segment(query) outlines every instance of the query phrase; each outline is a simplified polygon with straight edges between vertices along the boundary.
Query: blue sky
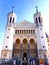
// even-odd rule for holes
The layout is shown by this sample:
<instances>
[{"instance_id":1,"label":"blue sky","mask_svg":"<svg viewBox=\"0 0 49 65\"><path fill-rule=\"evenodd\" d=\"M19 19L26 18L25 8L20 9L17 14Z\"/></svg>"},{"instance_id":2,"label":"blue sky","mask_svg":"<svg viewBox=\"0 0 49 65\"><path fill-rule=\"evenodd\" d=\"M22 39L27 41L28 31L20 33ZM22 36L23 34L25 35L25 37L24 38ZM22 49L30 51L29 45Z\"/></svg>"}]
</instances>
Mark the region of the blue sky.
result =
<instances>
[{"instance_id":1,"label":"blue sky","mask_svg":"<svg viewBox=\"0 0 49 65\"><path fill-rule=\"evenodd\" d=\"M21 22L24 18L25 19L29 21L33 22L33 14L36 12L35 7L36 6L38 6L39 12L40 10L43 15L44 27L45 25L46 30L48 33L49 35L49 31L47 30L49 25L48 26L49 22L49 17L48 19L49 15L49 0L0 0L0 45L2 42L4 37L5 29L7 21L7 14L12 10L12 6L16 7L14 9L15 14L16 12L17 18L17 22Z\"/></svg>"}]
</instances>

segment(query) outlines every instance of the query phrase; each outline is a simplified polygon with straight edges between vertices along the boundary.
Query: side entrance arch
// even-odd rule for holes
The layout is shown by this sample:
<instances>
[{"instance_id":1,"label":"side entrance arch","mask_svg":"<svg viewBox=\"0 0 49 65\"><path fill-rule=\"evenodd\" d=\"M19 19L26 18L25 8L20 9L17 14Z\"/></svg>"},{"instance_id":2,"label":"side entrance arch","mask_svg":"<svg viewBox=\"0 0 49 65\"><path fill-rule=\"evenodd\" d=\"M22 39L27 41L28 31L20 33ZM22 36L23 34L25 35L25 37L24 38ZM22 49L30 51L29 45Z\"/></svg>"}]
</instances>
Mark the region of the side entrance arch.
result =
<instances>
[{"instance_id":1,"label":"side entrance arch","mask_svg":"<svg viewBox=\"0 0 49 65\"><path fill-rule=\"evenodd\" d=\"M17 38L13 46L13 57L20 57L20 40L21 39Z\"/></svg>"}]
</instances>

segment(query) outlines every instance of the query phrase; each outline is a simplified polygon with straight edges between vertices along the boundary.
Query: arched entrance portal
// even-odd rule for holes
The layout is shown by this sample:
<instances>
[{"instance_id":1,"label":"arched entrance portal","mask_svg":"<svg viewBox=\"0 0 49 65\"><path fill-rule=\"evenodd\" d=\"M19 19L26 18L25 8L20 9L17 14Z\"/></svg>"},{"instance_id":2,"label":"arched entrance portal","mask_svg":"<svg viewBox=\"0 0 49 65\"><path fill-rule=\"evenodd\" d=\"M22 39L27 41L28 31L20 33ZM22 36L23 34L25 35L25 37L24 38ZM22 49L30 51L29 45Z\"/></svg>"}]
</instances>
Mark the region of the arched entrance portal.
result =
<instances>
[{"instance_id":1,"label":"arched entrance portal","mask_svg":"<svg viewBox=\"0 0 49 65\"><path fill-rule=\"evenodd\" d=\"M14 45L13 46L13 57L20 57L20 40L21 39L17 38Z\"/></svg>"},{"instance_id":2,"label":"arched entrance portal","mask_svg":"<svg viewBox=\"0 0 49 65\"><path fill-rule=\"evenodd\" d=\"M28 65L28 41L25 37L22 42L22 65Z\"/></svg>"},{"instance_id":3,"label":"arched entrance portal","mask_svg":"<svg viewBox=\"0 0 49 65\"><path fill-rule=\"evenodd\" d=\"M23 60L22 65L28 65L27 53L25 51L23 54Z\"/></svg>"},{"instance_id":4,"label":"arched entrance portal","mask_svg":"<svg viewBox=\"0 0 49 65\"><path fill-rule=\"evenodd\" d=\"M30 40L30 57L36 58L37 56L37 44L36 44L34 39L32 37Z\"/></svg>"},{"instance_id":5,"label":"arched entrance portal","mask_svg":"<svg viewBox=\"0 0 49 65\"><path fill-rule=\"evenodd\" d=\"M27 53L25 51L23 54L23 60L27 61Z\"/></svg>"}]
</instances>

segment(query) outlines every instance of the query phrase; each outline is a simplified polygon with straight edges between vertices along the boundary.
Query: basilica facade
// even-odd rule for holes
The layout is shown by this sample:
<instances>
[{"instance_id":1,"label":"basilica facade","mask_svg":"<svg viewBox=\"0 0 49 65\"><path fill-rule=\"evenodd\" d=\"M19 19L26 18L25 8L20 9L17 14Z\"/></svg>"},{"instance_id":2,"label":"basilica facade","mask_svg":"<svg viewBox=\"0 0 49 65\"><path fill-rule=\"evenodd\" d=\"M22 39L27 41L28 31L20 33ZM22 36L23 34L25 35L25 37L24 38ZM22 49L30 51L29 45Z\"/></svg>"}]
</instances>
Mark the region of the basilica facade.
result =
<instances>
[{"instance_id":1,"label":"basilica facade","mask_svg":"<svg viewBox=\"0 0 49 65\"><path fill-rule=\"evenodd\" d=\"M2 53L1 54L1 58L8 59L15 58L19 58L17 59L21 60L21 63L25 63L23 62L30 63L28 62L32 60L30 59L45 59L47 56L47 44L45 34L43 27L43 20L42 19L41 12L38 12L38 10L35 11L37 12L33 15L34 23L24 20L21 22L17 23L16 18L17 20L17 17L15 13L13 11L8 13L7 18L7 23L5 33L3 44Z\"/></svg>"}]
</instances>

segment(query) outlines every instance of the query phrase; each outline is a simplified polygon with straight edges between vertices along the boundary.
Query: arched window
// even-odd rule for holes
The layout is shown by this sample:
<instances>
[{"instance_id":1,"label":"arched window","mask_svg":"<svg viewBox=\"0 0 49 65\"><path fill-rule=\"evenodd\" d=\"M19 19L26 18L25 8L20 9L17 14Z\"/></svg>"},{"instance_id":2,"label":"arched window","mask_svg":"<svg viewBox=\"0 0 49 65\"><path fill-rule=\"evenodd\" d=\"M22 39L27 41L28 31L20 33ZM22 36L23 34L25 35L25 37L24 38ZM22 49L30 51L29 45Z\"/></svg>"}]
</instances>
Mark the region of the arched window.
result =
<instances>
[{"instance_id":1,"label":"arched window","mask_svg":"<svg viewBox=\"0 0 49 65\"><path fill-rule=\"evenodd\" d=\"M12 17L10 17L10 24L12 20Z\"/></svg>"},{"instance_id":2,"label":"arched window","mask_svg":"<svg viewBox=\"0 0 49 65\"><path fill-rule=\"evenodd\" d=\"M27 33L28 35L28 31L27 29Z\"/></svg>"},{"instance_id":3,"label":"arched window","mask_svg":"<svg viewBox=\"0 0 49 65\"><path fill-rule=\"evenodd\" d=\"M16 43L19 44L20 44L20 39L16 39Z\"/></svg>"},{"instance_id":4,"label":"arched window","mask_svg":"<svg viewBox=\"0 0 49 65\"><path fill-rule=\"evenodd\" d=\"M27 43L28 42L27 39L23 39L23 43Z\"/></svg>"},{"instance_id":5,"label":"arched window","mask_svg":"<svg viewBox=\"0 0 49 65\"><path fill-rule=\"evenodd\" d=\"M31 33L32 35L32 31L31 29Z\"/></svg>"},{"instance_id":6,"label":"arched window","mask_svg":"<svg viewBox=\"0 0 49 65\"><path fill-rule=\"evenodd\" d=\"M21 35L21 31L20 29L20 33Z\"/></svg>"},{"instance_id":7,"label":"arched window","mask_svg":"<svg viewBox=\"0 0 49 65\"><path fill-rule=\"evenodd\" d=\"M39 18L39 23L41 23L40 16Z\"/></svg>"},{"instance_id":8,"label":"arched window","mask_svg":"<svg viewBox=\"0 0 49 65\"><path fill-rule=\"evenodd\" d=\"M38 21L36 17L36 24L38 27Z\"/></svg>"},{"instance_id":9,"label":"arched window","mask_svg":"<svg viewBox=\"0 0 49 65\"><path fill-rule=\"evenodd\" d=\"M16 35L17 34L17 30L15 30Z\"/></svg>"},{"instance_id":10,"label":"arched window","mask_svg":"<svg viewBox=\"0 0 49 65\"><path fill-rule=\"evenodd\" d=\"M31 38L30 41L31 44L35 44L35 40Z\"/></svg>"},{"instance_id":11,"label":"arched window","mask_svg":"<svg viewBox=\"0 0 49 65\"><path fill-rule=\"evenodd\" d=\"M30 35L30 31L29 29L29 33Z\"/></svg>"},{"instance_id":12,"label":"arched window","mask_svg":"<svg viewBox=\"0 0 49 65\"><path fill-rule=\"evenodd\" d=\"M24 29L24 33L25 35L25 31Z\"/></svg>"},{"instance_id":13,"label":"arched window","mask_svg":"<svg viewBox=\"0 0 49 65\"><path fill-rule=\"evenodd\" d=\"M23 31L22 29L22 33L23 35Z\"/></svg>"},{"instance_id":14,"label":"arched window","mask_svg":"<svg viewBox=\"0 0 49 65\"><path fill-rule=\"evenodd\" d=\"M13 19L13 24L14 22L14 17Z\"/></svg>"},{"instance_id":15,"label":"arched window","mask_svg":"<svg viewBox=\"0 0 49 65\"><path fill-rule=\"evenodd\" d=\"M18 33L19 35L19 31L18 29Z\"/></svg>"}]
</instances>

